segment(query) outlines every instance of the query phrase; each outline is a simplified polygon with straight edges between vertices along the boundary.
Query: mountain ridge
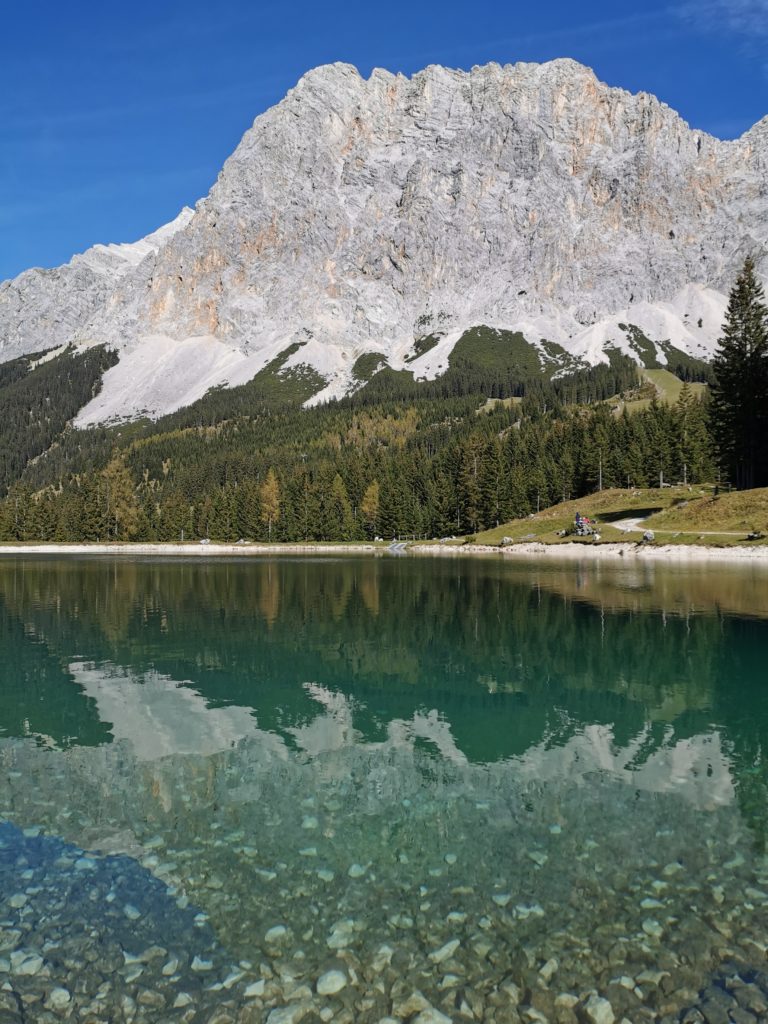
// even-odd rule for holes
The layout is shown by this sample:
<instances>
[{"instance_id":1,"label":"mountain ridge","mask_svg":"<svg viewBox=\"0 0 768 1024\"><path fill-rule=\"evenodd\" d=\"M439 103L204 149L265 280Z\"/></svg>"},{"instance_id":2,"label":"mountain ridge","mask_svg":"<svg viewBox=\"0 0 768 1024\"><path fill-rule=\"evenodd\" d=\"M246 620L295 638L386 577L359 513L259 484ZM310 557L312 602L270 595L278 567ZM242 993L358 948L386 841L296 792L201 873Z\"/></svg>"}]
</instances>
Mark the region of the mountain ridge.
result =
<instances>
[{"instance_id":1,"label":"mountain ridge","mask_svg":"<svg viewBox=\"0 0 768 1024\"><path fill-rule=\"evenodd\" d=\"M642 335L665 363L664 342L698 358L711 356L722 320L728 288L745 255L755 253L762 277L768 272L768 116L736 140L723 141L693 128L655 96L608 87L583 65L566 57L546 64L485 65L463 72L432 65L409 78L376 68L366 80L351 64L324 65L306 73L280 103L256 118L203 200L138 263L99 275L88 267L56 268L53 281L23 275L0 286L0 359L69 342L107 344L120 350L120 362L105 375L103 392L80 414L79 425L167 412L193 401L214 385L244 383L290 347L283 373L310 367L327 382L310 402L340 396L354 389L353 365L366 352L380 355L391 366L428 378L444 371L453 344L477 325L522 334L533 347L552 342L586 364L607 360L610 347L638 356L633 337ZM418 355L419 339L430 336L439 342ZM61 310L54 332L48 329L52 304Z\"/></svg>"}]
</instances>

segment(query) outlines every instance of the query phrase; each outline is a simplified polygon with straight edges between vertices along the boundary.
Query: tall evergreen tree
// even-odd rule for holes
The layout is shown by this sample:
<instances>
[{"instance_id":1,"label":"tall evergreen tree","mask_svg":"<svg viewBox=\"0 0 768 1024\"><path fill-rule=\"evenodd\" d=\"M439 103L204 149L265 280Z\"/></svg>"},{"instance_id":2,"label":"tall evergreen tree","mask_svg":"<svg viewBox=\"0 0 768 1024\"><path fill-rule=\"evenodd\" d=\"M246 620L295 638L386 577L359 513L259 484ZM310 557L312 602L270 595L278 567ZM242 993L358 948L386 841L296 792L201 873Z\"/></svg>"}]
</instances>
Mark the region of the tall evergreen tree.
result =
<instances>
[{"instance_id":1,"label":"tall evergreen tree","mask_svg":"<svg viewBox=\"0 0 768 1024\"><path fill-rule=\"evenodd\" d=\"M676 457L680 479L685 483L692 479L702 480L711 477L711 466L710 439L707 431L706 414L703 402L694 395L689 384L685 381L675 407L676 419L675 441L676 445Z\"/></svg>"},{"instance_id":2,"label":"tall evergreen tree","mask_svg":"<svg viewBox=\"0 0 768 1024\"><path fill-rule=\"evenodd\" d=\"M747 258L730 296L722 336L713 363L715 381L712 387L711 423L717 446L721 468L731 482L741 489L768 484L768 309L765 305L763 287L756 279L753 259Z\"/></svg>"}]
</instances>

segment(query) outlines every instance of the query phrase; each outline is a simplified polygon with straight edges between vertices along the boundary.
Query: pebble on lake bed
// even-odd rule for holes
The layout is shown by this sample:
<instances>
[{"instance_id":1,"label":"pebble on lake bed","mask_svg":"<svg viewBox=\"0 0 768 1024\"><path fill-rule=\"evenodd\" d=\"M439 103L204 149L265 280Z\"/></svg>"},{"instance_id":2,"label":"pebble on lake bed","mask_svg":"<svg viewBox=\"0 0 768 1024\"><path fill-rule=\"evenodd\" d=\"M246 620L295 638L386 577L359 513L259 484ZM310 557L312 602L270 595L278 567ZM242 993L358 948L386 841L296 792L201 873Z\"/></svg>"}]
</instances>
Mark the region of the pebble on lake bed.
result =
<instances>
[{"instance_id":1,"label":"pebble on lake bed","mask_svg":"<svg viewBox=\"0 0 768 1024\"><path fill-rule=\"evenodd\" d=\"M336 994L346 987L347 983L347 977L341 970L329 970L320 976L317 982L316 988L318 994L324 996Z\"/></svg>"},{"instance_id":2,"label":"pebble on lake bed","mask_svg":"<svg viewBox=\"0 0 768 1024\"><path fill-rule=\"evenodd\" d=\"M663 929L659 922L653 919L648 918L643 921L642 926L643 931L652 938L660 938L663 934Z\"/></svg>"},{"instance_id":3,"label":"pebble on lake bed","mask_svg":"<svg viewBox=\"0 0 768 1024\"><path fill-rule=\"evenodd\" d=\"M611 1003L606 999L601 997L596 994L592 994L589 998L584 1007L584 1011L587 1018L592 1024L614 1024L615 1016Z\"/></svg>"},{"instance_id":4,"label":"pebble on lake bed","mask_svg":"<svg viewBox=\"0 0 768 1024\"><path fill-rule=\"evenodd\" d=\"M539 975L545 983L549 983L549 982L557 971L559 967L559 961L555 958L551 958L540 968Z\"/></svg>"},{"instance_id":5,"label":"pebble on lake bed","mask_svg":"<svg viewBox=\"0 0 768 1024\"><path fill-rule=\"evenodd\" d=\"M71 994L67 989L60 987L54 987L48 994L45 1000L45 1005L54 1010L63 1010L68 1007L71 1001Z\"/></svg>"},{"instance_id":6,"label":"pebble on lake bed","mask_svg":"<svg viewBox=\"0 0 768 1024\"><path fill-rule=\"evenodd\" d=\"M453 939L429 954L429 958L434 964L439 964L448 959L456 952L460 945L460 939Z\"/></svg>"},{"instance_id":7,"label":"pebble on lake bed","mask_svg":"<svg viewBox=\"0 0 768 1024\"><path fill-rule=\"evenodd\" d=\"M430 1006L418 1014L414 1020L413 1024L453 1024L452 1019L433 1007Z\"/></svg>"},{"instance_id":8,"label":"pebble on lake bed","mask_svg":"<svg viewBox=\"0 0 768 1024\"><path fill-rule=\"evenodd\" d=\"M43 966L43 959L39 955L22 950L11 953L10 959L11 973L18 976L32 976L38 973Z\"/></svg>"}]
</instances>

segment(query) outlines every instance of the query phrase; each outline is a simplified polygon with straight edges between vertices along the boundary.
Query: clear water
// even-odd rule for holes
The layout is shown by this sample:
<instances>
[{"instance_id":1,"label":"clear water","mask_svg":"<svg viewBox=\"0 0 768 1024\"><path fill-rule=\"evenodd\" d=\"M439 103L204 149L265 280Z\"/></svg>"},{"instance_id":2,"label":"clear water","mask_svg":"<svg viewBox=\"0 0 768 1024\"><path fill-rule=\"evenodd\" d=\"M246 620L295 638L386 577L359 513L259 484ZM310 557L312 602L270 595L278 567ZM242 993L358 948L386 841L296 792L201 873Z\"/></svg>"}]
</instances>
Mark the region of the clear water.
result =
<instances>
[{"instance_id":1,"label":"clear water","mask_svg":"<svg viewBox=\"0 0 768 1024\"><path fill-rule=\"evenodd\" d=\"M495 559L315 559L218 561L0 560L0 1020L250 1022L419 1020L540 1021L676 1019L724 989L716 979L739 970L759 1021L768 947L768 861L765 854L768 778L768 573L758 568L687 568L504 564Z\"/></svg>"}]
</instances>

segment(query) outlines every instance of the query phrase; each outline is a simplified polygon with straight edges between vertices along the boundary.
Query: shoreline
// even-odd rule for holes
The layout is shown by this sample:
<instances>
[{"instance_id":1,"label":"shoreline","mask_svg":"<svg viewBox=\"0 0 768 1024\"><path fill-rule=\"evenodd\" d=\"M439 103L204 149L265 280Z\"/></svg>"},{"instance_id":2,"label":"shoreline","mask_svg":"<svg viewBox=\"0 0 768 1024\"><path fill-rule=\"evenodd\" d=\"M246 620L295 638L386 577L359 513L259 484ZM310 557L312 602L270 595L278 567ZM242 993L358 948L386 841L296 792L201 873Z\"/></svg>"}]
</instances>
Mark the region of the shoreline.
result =
<instances>
[{"instance_id":1,"label":"shoreline","mask_svg":"<svg viewBox=\"0 0 768 1024\"><path fill-rule=\"evenodd\" d=\"M283 544L189 543L64 543L0 544L0 557L25 555L177 557L208 558L295 555L367 555L406 554L440 556L477 555L530 560L546 559L579 560L667 561L676 563L701 562L735 562L743 564L768 564L768 545L745 548L696 545L646 545L630 542L596 544L576 543L547 544L532 541L500 547L496 545L401 543L393 553L390 545L379 543L287 543Z\"/></svg>"},{"instance_id":2,"label":"shoreline","mask_svg":"<svg viewBox=\"0 0 768 1024\"><path fill-rule=\"evenodd\" d=\"M768 545L748 548L722 547L699 545L646 545L634 542L623 542L596 544L567 542L559 544L548 544L532 541L511 544L501 548L497 546L473 544L463 545L414 545L408 548L409 553L442 555L457 554L496 554L504 558L517 558L535 560L541 557L568 560L582 559L591 560L655 561L688 562L727 561L768 565Z\"/></svg>"},{"instance_id":3,"label":"shoreline","mask_svg":"<svg viewBox=\"0 0 768 1024\"><path fill-rule=\"evenodd\" d=\"M54 543L0 544L0 557L7 555L88 555L202 557L221 557L294 554L384 554L389 550L387 546L371 543L348 544L336 543L287 543L283 544L255 543L243 544L220 542L212 542L207 544L159 542L155 543L129 542L101 543Z\"/></svg>"}]
</instances>

